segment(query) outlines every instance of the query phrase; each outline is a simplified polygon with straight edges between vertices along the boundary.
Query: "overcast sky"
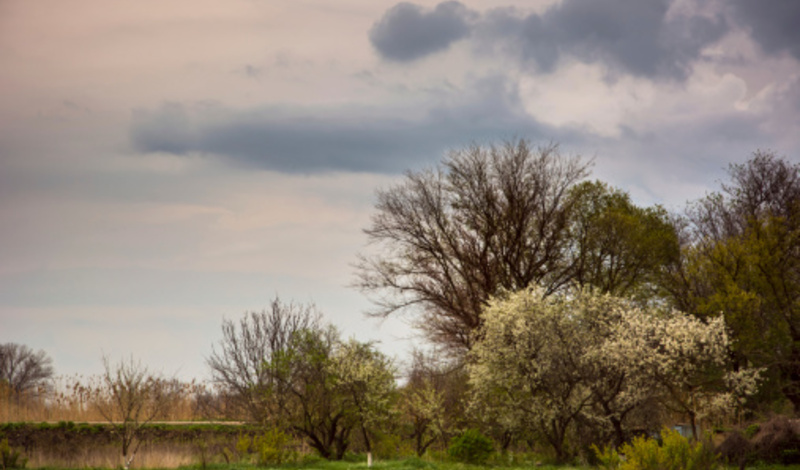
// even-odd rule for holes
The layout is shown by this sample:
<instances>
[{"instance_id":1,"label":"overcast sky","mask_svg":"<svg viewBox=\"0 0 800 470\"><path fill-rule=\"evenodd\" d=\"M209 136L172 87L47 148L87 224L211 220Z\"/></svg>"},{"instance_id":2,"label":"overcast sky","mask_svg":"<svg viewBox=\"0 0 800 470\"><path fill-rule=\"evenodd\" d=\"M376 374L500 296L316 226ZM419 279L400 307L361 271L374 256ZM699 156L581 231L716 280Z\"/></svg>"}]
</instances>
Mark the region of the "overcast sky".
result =
<instances>
[{"instance_id":1,"label":"overcast sky","mask_svg":"<svg viewBox=\"0 0 800 470\"><path fill-rule=\"evenodd\" d=\"M540 143L559 142L563 153L595 159L593 176L628 191L639 205L660 203L674 210L714 189L729 163L746 161L755 149L771 150L795 162L800 158L800 3L796 0L591 0L467 1L399 3L381 0L36 0L0 1L0 342L19 342L50 353L59 374L99 373L103 353L115 359L132 355L155 370L202 379L208 375L205 360L220 337L221 321L266 307L275 294L288 301L313 302L346 336L381 341L381 349L401 356L410 346L408 326L400 319L381 323L363 317L369 300L350 287L356 254L363 249L376 189L390 186L407 170L434 165L448 149L518 137Z\"/></svg>"}]
</instances>

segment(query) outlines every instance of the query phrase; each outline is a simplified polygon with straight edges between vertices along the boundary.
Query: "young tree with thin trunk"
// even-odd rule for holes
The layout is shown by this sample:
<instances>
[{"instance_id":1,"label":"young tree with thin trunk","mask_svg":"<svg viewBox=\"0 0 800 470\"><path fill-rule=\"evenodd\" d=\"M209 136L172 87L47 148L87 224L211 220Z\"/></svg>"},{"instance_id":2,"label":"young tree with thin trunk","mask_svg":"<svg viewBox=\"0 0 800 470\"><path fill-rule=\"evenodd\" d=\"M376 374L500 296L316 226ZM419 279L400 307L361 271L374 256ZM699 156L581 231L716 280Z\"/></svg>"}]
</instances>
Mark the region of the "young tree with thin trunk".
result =
<instances>
[{"instance_id":1,"label":"young tree with thin trunk","mask_svg":"<svg viewBox=\"0 0 800 470\"><path fill-rule=\"evenodd\" d=\"M337 391L341 393L344 403L350 410L350 414L360 430L368 457L368 465L372 465L373 435L377 429L386 428L392 417L391 409L395 396L395 369L389 358L374 348L372 344L359 342L352 339L337 346L331 365L331 372Z\"/></svg>"},{"instance_id":2,"label":"young tree with thin trunk","mask_svg":"<svg viewBox=\"0 0 800 470\"><path fill-rule=\"evenodd\" d=\"M170 408L180 398L181 386L175 379L169 379L157 374L152 373L144 366L133 358L112 364L108 357L103 357L104 371L101 384L97 392L96 406L99 412L109 423L118 435L121 443L123 466L127 470L133 461L142 443L141 437L144 427L154 420L166 416Z\"/></svg>"},{"instance_id":3,"label":"young tree with thin trunk","mask_svg":"<svg viewBox=\"0 0 800 470\"><path fill-rule=\"evenodd\" d=\"M401 419L408 430L407 435L412 439L417 456L422 457L430 446L438 440L444 440L445 435L455 420L447 411L454 412L454 404L461 401L465 387L453 386L453 365L442 360L442 355L434 351L426 352L416 349L412 354L412 360L407 376L407 380L401 391L399 405ZM459 409L456 414L463 418L463 410ZM454 391L460 392L457 397L452 395Z\"/></svg>"}]
</instances>

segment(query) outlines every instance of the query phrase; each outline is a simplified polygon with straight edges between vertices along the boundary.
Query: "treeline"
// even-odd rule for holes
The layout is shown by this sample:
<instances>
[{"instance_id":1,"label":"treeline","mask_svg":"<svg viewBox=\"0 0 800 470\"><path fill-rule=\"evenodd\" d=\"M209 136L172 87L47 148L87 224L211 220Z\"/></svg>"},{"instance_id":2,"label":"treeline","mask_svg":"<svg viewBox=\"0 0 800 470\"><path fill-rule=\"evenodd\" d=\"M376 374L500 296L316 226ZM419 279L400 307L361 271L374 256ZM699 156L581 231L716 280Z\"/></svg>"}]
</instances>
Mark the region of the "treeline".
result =
<instances>
[{"instance_id":1,"label":"treeline","mask_svg":"<svg viewBox=\"0 0 800 470\"><path fill-rule=\"evenodd\" d=\"M569 459L590 445L618 445L638 432L655 433L664 424L687 423L696 438L699 425L707 429L777 412L792 416L800 407L800 165L760 150L743 164L732 164L719 188L674 214L659 206L639 207L623 190L589 179L589 164L578 157L563 157L556 146L534 148L520 139L488 147L475 145L451 152L437 168L407 174L402 182L379 192L375 215L365 232L376 249L361 257L357 266L358 286L375 300L377 316L407 315L450 362L465 373L462 400L474 425L505 446L523 442L550 449L561 460Z\"/></svg>"},{"instance_id":2,"label":"treeline","mask_svg":"<svg viewBox=\"0 0 800 470\"><path fill-rule=\"evenodd\" d=\"M475 145L451 152L436 168L407 174L400 183L380 191L371 224L365 231L374 247L356 262L357 285L376 302L375 316L406 315L420 330L428 342L401 366L369 343L343 339L313 306L273 301L267 310L222 323L222 337L207 360L215 387L191 389L154 375L133 361L106 365L92 406L108 421L132 422L122 454L135 453L137 426L165 416L178 402L191 403L192 415L241 420L262 425L288 439L302 441L324 458L341 459L347 451L425 453L432 448L445 449L452 439L468 431L489 436L499 450L526 449L545 452L562 461L592 454L591 447L619 446L636 435L657 432L662 426L685 423L693 438L714 427L730 428L776 412L790 417L800 408L800 166L768 152L757 152L745 163L731 165L719 189L674 214L659 206L639 207L625 191L589 178L589 164L577 157L563 157L556 146L534 148L520 140L487 147ZM12 376L1 376L17 399L28 392L15 387Z\"/></svg>"}]
</instances>

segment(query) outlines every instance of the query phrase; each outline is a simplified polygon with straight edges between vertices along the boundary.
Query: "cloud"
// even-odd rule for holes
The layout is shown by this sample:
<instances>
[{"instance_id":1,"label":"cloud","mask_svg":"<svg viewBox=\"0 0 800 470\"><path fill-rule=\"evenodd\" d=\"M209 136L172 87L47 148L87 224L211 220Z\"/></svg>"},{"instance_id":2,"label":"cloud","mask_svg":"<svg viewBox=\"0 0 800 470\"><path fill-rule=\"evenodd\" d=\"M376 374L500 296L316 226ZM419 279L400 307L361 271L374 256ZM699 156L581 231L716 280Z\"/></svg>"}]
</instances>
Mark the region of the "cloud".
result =
<instances>
[{"instance_id":1,"label":"cloud","mask_svg":"<svg viewBox=\"0 0 800 470\"><path fill-rule=\"evenodd\" d=\"M470 31L470 21L476 15L458 1L448 1L439 4L432 10L428 11L417 5L405 2L399 3L387 11L379 21L374 24L369 34L369 39L377 51L386 59L402 62L411 61L445 49L452 43L467 36Z\"/></svg>"},{"instance_id":2,"label":"cloud","mask_svg":"<svg viewBox=\"0 0 800 470\"><path fill-rule=\"evenodd\" d=\"M767 2L755 2L751 0L731 0L730 4L738 21L751 29L752 36L765 52L772 54L783 52L788 52L800 61L800 10L800 3L796 0L771 0Z\"/></svg>"},{"instance_id":3,"label":"cloud","mask_svg":"<svg viewBox=\"0 0 800 470\"><path fill-rule=\"evenodd\" d=\"M180 155L212 154L239 165L290 173L314 173L336 171L395 173L437 161L443 152L450 148L460 147L471 141L490 142L516 135L545 140L557 139L564 133L540 123L525 113L516 87L503 78L491 77L475 81L468 91L457 91L441 99L443 103L432 105L420 116L417 109L391 109L372 107L343 106L332 109L312 109L284 108L275 106L241 110L213 106L171 103L154 110L136 111L130 133L131 141L135 149L142 152L162 152Z\"/></svg>"},{"instance_id":4,"label":"cloud","mask_svg":"<svg viewBox=\"0 0 800 470\"><path fill-rule=\"evenodd\" d=\"M476 50L508 53L539 72L552 73L563 58L573 58L585 63L603 63L613 72L629 73L636 76L684 79L703 48L721 38L729 26L722 15L706 16L691 14L670 14L672 0L563 0L552 5L543 12L526 14L514 8L497 8L483 13L471 12L456 2L440 3L431 13L425 13L421 7L407 3L400 3L388 11L372 30L369 38L383 57L394 60L411 61L443 49L456 39L472 36Z\"/></svg>"},{"instance_id":5,"label":"cloud","mask_svg":"<svg viewBox=\"0 0 800 470\"><path fill-rule=\"evenodd\" d=\"M485 39L502 41L524 61L542 72L552 72L563 57L571 57L585 63L604 63L610 70L645 77L685 78L693 60L697 59L703 47L719 39L728 27L721 16L713 18L699 16L669 15L670 0L565 0L552 6L540 15L535 13L523 16L511 9L498 10L487 15L484 27Z\"/></svg>"}]
</instances>

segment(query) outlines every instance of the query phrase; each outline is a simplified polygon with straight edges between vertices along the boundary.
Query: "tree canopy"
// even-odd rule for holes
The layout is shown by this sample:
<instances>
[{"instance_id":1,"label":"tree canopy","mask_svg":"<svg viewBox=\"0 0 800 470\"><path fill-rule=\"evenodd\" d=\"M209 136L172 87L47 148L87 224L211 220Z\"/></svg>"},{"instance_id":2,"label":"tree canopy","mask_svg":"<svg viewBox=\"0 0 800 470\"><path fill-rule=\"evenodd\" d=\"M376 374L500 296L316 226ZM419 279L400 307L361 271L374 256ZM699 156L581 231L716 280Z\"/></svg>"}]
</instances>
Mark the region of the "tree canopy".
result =
<instances>
[{"instance_id":1,"label":"tree canopy","mask_svg":"<svg viewBox=\"0 0 800 470\"><path fill-rule=\"evenodd\" d=\"M525 140L519 140L486 147L475 145L451 152L437 168L431 170L407 173L402 183L379 192L375 215L366 233L376 249L362 256L357 266L358 286L374 297L377 315L389 315L399 311L416 312L417 324L433 343L460 352L470 349L475 339L473 334L482 324L480 313L491 296L536 285L550 295L577 283L620 294L639 295L654 286L655 274L667 260L678 255L677 239L663 208L642 209L634 205L626 193L601 183L580 183L589 173L589 164L576 157L563 156L556 145L534 148Z\"/></svg>"},{"instance_id":2,"label":"tree canopy","mask_svg":"<svg viewBox=\"0 0 800 470\"><path fill-rule=\"evenodd\" d=\"M677 306L704 318L722 316L736 341L733 345L736 361L743 365L751 364L768 368L769 384L764 389L770 401L782 396L800 410L800 164L792 164L772 153L758 151L745 163L731 165L728 171L729 179L721 184L721 189L690 205L682 219L683 229L681 257L679 263L672 265L665 284Z\"/></svg>"},{"instance_id":3,"label":"tree canopy","mask_svg":"<svg viewBox=\"0 0 800 470\"><path fill-rule=\"evenodd\" d=\"M52 359L43 351L34 351L27 346L15 343L0 344L0 383L5 382L15 393L19 394L31 391L47 382L53 375Z\"/></svg>"},{"instance_id":4,"label":"tree canopy","mask_svg":"<svg viewBox=\"0 0 800 470\"><path fill-rule=\"evenodd\" d=\"M252 421L287 431L302 438L323 457L341 459L350 444L351 432L359 430L367 451L371 451L371 436L387 422L395 388L395 372L391 361L371 344L353 340L342 341L336 329L321 322L314 307L283 303L276 299L268 312L246 314L238 324L228 320L223 323L223 339L209 360L215 380L244 404L247 418Z\"/></svg>"},{"instance_id":5,"label":"tree canopy","mask_svg":"<svg viewBox=\"0 0 800 470\"><path fill-rule=\"evenodd\" d=\"M474 406L487 418L503 423L508 429L518 433L533 433L547 442L561 461L573 455L568 442L575 443L579 426L584 435L591 434L591 443L605 442L622 445L634 429L658 430L664 411L677 412L687 417L693 426L698 419L735 410L755 389L759 371L743 369L733 373L728 360L729 339L721 319L706 322L680 312L638 307L625 299L589 290L549 295L542 288L531 288L494 298L486 310L480 338L470 353L468 366Z\"/></svg>"}]
</instances>

